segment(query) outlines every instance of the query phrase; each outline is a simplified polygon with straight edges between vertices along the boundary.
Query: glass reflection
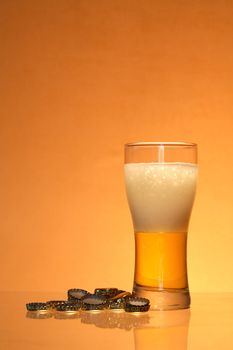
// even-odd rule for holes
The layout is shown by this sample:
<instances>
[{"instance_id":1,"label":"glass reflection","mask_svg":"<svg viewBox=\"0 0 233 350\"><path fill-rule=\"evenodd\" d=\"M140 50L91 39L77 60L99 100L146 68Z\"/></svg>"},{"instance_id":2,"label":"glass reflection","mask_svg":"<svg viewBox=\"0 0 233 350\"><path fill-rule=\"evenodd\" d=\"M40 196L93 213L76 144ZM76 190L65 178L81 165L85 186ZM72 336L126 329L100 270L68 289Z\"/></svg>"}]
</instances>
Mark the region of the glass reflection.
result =
<instances>
[{"instance_id":1,"label":"glass reflection","mask_svg":"<svg viewBox=\"0 0 233 350\"><path fill-rule=\"evenodd\" d=\"M150 320L150 322L148 326L139 327L134 329L135 350L143 350L145 349L150 350L154 349L159 350L165 350L169 349L178 350L187 350L188 344L188 333L190 316L190 312L189 308L184 310L168 311L159 311L153 312L153 316Z\"/></svg>"}]
</instances>

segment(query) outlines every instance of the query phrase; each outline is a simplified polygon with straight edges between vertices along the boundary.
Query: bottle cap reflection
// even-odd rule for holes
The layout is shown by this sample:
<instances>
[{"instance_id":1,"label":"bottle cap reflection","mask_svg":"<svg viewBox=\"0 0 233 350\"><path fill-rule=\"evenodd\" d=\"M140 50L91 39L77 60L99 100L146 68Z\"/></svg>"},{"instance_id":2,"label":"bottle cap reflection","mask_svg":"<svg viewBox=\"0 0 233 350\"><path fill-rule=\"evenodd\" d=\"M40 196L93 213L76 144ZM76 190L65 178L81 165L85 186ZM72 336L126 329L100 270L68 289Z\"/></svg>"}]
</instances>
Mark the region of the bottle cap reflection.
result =
<instances>
[{"instance_id":1,"label":"bottle cap reflection","mask_svg":"<svg viewBox=\"0 0 233 350\"><path fill-rule=\"evenodd\" d=\"M150 318L149 313L143 313L131 314L123 312L119 312L105 311L107 312L93 313L87 313L85 312L81 313L81 323L92 324L100 328L117 328L121 329L130 330L136 327L142 327L147 324L149 324Z\"/></svg>"},{"instance_id":2,"label":"bottle cap reflection","mask_svg":"<svg viewBox=\"0 0 233 350\"><path fill-rule=\"evenodd\" d=\"M26 317L28 318L35 319L47 319L52 317L53 316L52 313L46 310L41 310L39 311L29 311L26 313Z\"/></svg>"},{"instance_id":3,"label":"bottle cap reflection","mask_svg":"<svg viewBox=\"0 0 233 350\"><path fill-rule=\"evenodd\" d=\"M185 309L183 310L165 311L128 313L123 311L116 310L95 311L90 312L84 311L69 311L61 312L57 311L49 312L51 311L36 312L28 311L26 315L27 318L36 319L47 319L53 317L58 320L70 320L79 319L79 322L88 326L94 326L98 328L113 329L120 329L128 331L133 330L135 350L154 349L159 350L163 350L171 348L174 350L187 350L188 334L190 315L190 309Z\"/></svg>"},{"instance_id":4,"label":"bottle cap reflection","mask_svg":"<svg viewBox=\"0 0 233 350\"><path fill-rule=\"evenodd\" d=\"M68 311L62 312L56 311L54 314L54 318L59 320L78 319L80 318L80 313L78 312L72 311Z\"/></svg>"}]
</instances>

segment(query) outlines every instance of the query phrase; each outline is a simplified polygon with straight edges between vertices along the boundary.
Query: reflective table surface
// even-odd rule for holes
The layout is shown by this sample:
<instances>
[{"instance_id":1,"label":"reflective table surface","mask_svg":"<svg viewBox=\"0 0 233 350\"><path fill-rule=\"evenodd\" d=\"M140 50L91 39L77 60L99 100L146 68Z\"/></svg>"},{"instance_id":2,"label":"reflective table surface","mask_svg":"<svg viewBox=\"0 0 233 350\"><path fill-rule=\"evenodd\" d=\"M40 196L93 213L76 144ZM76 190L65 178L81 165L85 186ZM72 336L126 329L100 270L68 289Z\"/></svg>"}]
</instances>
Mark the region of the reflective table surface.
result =
<instances>
[{"instance_id":1,"label":"reflective table surface","mask_svg":"<svg viewBox=\"0 0 233 350\"><path fill-rule=\"evenodd\" d=\"M171 349L175 350L228 349L233 349L233 294L192 294L192 304L191 309L172 311L152 311L139 314L112 311L90 312L79 312L75 314L53 313L43 313L27 312L25 306L26 302L55 300L67 298L65 293L21 293L5 292L0 294L1 298L0 327L0 348L9 350L14 349L20 350L49 349L107 349L148 350L152 349L160 350Z\"/></svg>"}]
</instances>

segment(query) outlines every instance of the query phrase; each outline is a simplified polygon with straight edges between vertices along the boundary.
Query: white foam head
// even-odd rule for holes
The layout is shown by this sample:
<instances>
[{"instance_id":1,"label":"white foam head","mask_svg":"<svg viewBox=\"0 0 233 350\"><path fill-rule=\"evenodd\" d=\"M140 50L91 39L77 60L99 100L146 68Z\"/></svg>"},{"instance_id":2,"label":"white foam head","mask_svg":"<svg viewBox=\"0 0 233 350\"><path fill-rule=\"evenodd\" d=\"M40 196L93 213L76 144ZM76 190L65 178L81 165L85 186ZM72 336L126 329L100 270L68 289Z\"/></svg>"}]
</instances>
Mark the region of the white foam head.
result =
<instances>
[{"instance_id":1,"label":"white foam head","mask_svg":"<svg viewBox=\"0 0 233 350\"><path fill-rule=\"evenodd\" d=\"M194 199L195 193L197 174L197 165L189 163L129 163L125 165L125 179L127 196L133 220L135 232L183 232L187 231L191 211Z\"/></svg>"}]
</instances>

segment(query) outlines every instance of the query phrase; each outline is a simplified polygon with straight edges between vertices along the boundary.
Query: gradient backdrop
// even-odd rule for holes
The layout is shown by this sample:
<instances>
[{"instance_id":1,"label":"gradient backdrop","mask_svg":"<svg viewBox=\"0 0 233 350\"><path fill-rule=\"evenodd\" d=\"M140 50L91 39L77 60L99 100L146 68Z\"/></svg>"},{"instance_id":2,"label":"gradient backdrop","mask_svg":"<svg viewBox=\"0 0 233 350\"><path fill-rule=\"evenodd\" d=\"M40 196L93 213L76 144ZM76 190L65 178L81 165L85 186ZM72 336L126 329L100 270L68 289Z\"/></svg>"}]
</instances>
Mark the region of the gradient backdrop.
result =
<instances>
[{"instance_id":1,"label":"gradient backdrop","mask_svg":"<svg viewBox=\"0 0 233 350\"><path fill-rule=\"evenodd\" d=\"M233 292L233 163L232 159L233 141L233 2L229 0L184 1L180 0L44 0L40 1L22 0L0 0L0 115L1 121L0 149L1 243L0 248L1 290L32 290L62 291L72 287L91 289L96 287L113 286L130 290L132 286L134 262L134 241L131 220L124 190L123 165L123 146L125 142L142 141L191 141L199 144L199 179L197 195L190 225L188 248L190 288L192 292Z\"/></svg>"}]
</instances>

